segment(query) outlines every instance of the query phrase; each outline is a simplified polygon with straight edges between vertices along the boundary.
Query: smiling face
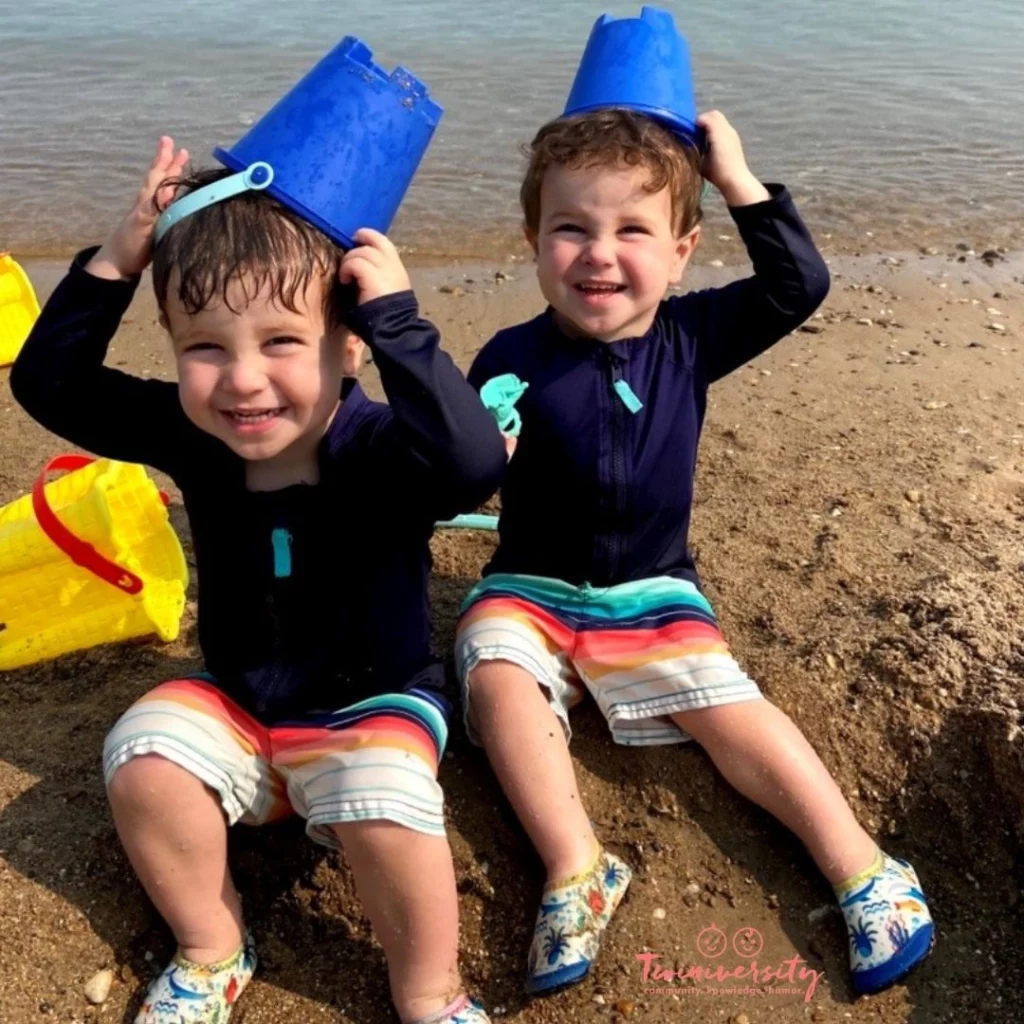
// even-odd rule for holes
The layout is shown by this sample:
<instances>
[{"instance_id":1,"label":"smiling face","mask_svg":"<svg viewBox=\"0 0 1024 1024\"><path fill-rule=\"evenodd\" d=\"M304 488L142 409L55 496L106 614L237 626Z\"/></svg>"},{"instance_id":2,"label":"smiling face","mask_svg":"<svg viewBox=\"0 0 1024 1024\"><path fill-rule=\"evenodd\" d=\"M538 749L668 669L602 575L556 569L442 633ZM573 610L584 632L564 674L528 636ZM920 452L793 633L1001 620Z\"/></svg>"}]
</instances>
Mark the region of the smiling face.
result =
<instances>
[{"instance_id":1,"label":"smiling face","mask_svg":"<svg viewBox=\"0 0 1024 1024\"><path fill-rule=\"evenodd\" d=\"M555 311L556 320L565 332L608 342L644 335L649 328L669 286L678 282L699 237L699 227L679 236L673 229L673 204L669 189L648 190L649 172L643 167L593 165L573 168L555 164L545 172L540 192L540 215L537 231L526 234L536 254L538 278L542 292Z\"/></svg>"},{"instance_id":2,"label":"smiling face","mask_svg":"<svg viewBox=\"0 0 1024 1024\"><path fill-rule=\"evenodd\" d=\"M323 280L317 277L294 299L295 311L271 300L269 284L255 293L240 280L229 285L226 295L190 316L170 288L166 305L166 325L172 337L177 366L181 406L190 420L202 430L218 438L246 461L268 463L262 470L295 468L308 478L311 462L315 471L315 451L338 406L342 377L357 372L364 344L342 327L330 329L324 319Z\"/></svg>"}]
</instances>

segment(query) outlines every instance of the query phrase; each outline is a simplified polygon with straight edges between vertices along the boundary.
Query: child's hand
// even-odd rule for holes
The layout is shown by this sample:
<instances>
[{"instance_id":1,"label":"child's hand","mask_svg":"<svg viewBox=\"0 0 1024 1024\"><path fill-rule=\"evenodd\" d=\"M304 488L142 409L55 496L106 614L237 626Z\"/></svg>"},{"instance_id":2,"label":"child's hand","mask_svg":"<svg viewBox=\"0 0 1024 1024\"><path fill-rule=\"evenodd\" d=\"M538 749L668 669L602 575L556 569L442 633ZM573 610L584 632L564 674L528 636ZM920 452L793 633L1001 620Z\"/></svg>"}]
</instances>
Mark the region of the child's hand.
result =
<instances>
[{"instance_id":1,"label":"child's hand","mask_svg":"<svg viewBox=\"0 0 1024 1024\"><path fill-rule=\"evenodd\" d=\"M518 442L518 438L503 434L504 441L508 460L511 459L516 449Z\"/></svg>"},{"instance_id":2,"label":"child's hand","mask_svg":"<svg viewBox=\"0 0 1024 1024\"><path fill-rule=\"evenodd\" d=\"M161 186L167 180L179 177L190 157L186 149L175 150L173 140L164 135L159 140L155 156L138 192L132 208L114 233L90 261L86 269L96 276L116 280L137 275L149 264L152 255L153 233L161 209L173 199L174 185Z\"/></svg>"},{"instance_id":3,"label":"child's hand","mask_svg":"<svg viewBox=\"0 0 1024 1024\"><path fill-rule=\"evenodd\" d=\"M346 253L341 262L339 278L343 285L355 281L359 290L359 303L363 304L380 297L408 290L411 286L407 272L393 243L384 234L372 229L364 228L356 232L355 239L360 245Z\"/></svg>"},{"instance_id":4,"label":"child's hand","mask_svg":"<svg viewBox=\"0 0 1024 1024\"><path fill-rule=\"evenodd\" d=\"M767 200L770 194L748 168L738 133L720 111L714 110L700 116L697 123L706 133L707 148L702 167L703 176L716 187L729 206L743 206Z\"/></svg>"}]
</instances>

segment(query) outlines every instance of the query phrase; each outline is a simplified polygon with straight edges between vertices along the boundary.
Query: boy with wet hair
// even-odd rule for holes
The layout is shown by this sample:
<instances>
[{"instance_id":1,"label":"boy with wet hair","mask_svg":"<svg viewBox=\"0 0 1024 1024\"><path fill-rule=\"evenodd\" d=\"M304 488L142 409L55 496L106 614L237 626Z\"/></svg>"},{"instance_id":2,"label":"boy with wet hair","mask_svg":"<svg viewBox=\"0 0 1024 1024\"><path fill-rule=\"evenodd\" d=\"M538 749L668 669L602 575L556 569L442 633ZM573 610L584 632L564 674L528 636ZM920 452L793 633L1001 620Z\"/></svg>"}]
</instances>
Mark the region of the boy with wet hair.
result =
<instances>
[{"instance_id":1,"label":"boy with wet hair","mask_svg":"<svg viewBox=\"0 0 1024 1024\"><path fill-rule=\"evenodd\" d=\"M456 656L471 738L482 744L509 800L545 864L547 879L529 955L527 988L540 994L579 981L589 972L603 932L630 882L630 867L599 845L581 800L569 751L568 710L590 692L620 745L700 742L729 783L796 832L836 892L849 928L853 985L859 991L876 991L904 974L930 950L934 927L911 865L884 854L856 820L837 785L795 723L768 701L733 659L701 587L687 543L698 444L709 386L769 348L812 314L828 293L829 274L784 186L763 184L749 171L737 133L719 111L699 118L708 145L704 156L654 121L628 110L609 109L557 119L534 138L522 193L526 236L535 254L540 285L550 307L532 321L502 331L481 350L468 377L477 386L499 375L514 375L528 386L519 403L521 432L503 484L499 547L467 599L457 629ZM717 288L669 298L698 242L702 174L725 198L753 263L754 275Z\"/></svg>"},{"instance_id":2,"label":"boy with wet hair","mask_svg":"<svg viewBox=\"0 0 1024 1024\"><path fill-rule=\"evenodd\" d=\"M457 966L458 907L436 767L446 742L448 713L441 664L430 654L427 588L433 522L475 507L496 489L507 458L501 435L476 394L440 347L437 330L422 318L397 250L383 234L363 229L347 253L264 192L248 192L207 206L174 224L155 248L154 285L177 365L177 383L138 379L103 365L107 348L151 258L159 210L170 202L188 157L165 136L129 215L102 247L81 253L47 304L10 377L14 396L45 428L101 456L148 464L169 474L181 490L191 527L199 586L198 627L206 673L161 684L130 707L105 739L104 770L115 823L130 862L178 942L178 953L146 994L138 1024L225 1023L256 962L226 858L227 826L265 823L297 811L312 840L345 850L366 912L387 955L392 1000L402 1022L481 1024L487 1015L463 993ZM366 342L374 355L390 405L370 402L354 379ZM186 180L182 193L222 176L215 172Z\"/></svg>"}]
</instances>

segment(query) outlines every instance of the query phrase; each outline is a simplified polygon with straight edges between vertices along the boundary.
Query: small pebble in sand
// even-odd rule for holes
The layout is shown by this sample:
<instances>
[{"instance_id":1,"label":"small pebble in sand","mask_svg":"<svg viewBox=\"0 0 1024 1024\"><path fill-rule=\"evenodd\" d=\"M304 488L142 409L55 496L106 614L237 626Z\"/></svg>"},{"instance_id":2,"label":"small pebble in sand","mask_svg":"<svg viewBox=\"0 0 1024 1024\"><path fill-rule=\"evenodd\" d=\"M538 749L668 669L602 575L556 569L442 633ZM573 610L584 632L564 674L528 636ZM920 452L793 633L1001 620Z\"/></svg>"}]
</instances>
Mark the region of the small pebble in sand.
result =
<instances>
[{"instance_id":1,"label":"small pebble in sand","mask_svg":"<svg viewBox=\"0 0 1024 1024\"><path fill-rule=\"evenodd\" d=\"M656 908L652 913L652 918L655 920L665 920L667 916L667 911L663 908Z\"/></svg>"},{"instance_id":2,"label":"small pebble in sand","mask_svg":"<svg viewBox=\"0 0 1024 1024\"><path fill-rule=\"evenodd\" d=\"M634 1002L626 999L622 999L615 1002L613 1009L624 1016L631 1016L635 1008Z\"/></svg>"},{"instance_id":3,"label":"small pebble in sand","mask_svg":"<svg viewBox=\"0 0 1024 1024\"><path fill-rule=\"evenodd\" d=\"M905 492L905 497L907 501L913 504L919 504L922 499L921 491L912 489Z\"/></svg>"},{"instance_id":4,"label":"small pebble in sand","mask_svg":"<svg viewBox=\"0 0 1024 1024\"><path fill-rule=\"evenodd\" d=\"M947 408L950 404L948 402L940 401L930 401L924 404L924 409L931 411Z\"/></svg>"},{"instance_id":5,"label":"small pebble in sand","mask_svg":"<svg viewBox=\"0 0 1024 1024\"><path fill-rule=\"evenodd\" d=\"M455 297L459 297L465 294L464 290L461 286L455 285L444 285L439 288L440 293L449 294Z\"/></svg>"},{"instance_id":6,"label":"small pebble in sand","mask_svg":"<svg viewBox=\"0 0 1024 1024\"><path fill-rule=\"evenodd\" d=\"M816 924L823 920L827 917L832 914L835 908L833 904L825 904L809 912L807 916L810 924Z\"/></svg>"},{"instance_id":7,"label":"small pebble in sand","mask_svg":"<svg viewBox=\"0 0 1024 1024\"><path fill-rule=\"evenodd\" d=\"M1004 324L995 322L991 322L987 324L987 328L992 331L999 333L1003 333L1007 330Z\"/></svg>"},{"instance_id":8,"label":"small pebble in sand","mask_svg":"<svg viewBox=\"0 0 1024 1024\"><path fill-rule=\"evenodd\" d=\"M604 996L599 993L599 994L594 995L592 1001L596 1004L600 1006L606 1005L606 1001Z\"/></svg>"},{"instance_id":9,"label":"small pebble in sand","mask_svg":"<svg viewBox=\"0 0 1024 1024\"><path fill-rule=\"evenodd\" d=\"M868 317L863 317L856 320L857 325L872 326L874 321Z\"/></svg>"},{"instance_id":10,"label":"small pebble in sand","mask_svg":"<svg viewBox=\"0 0 1024 1024\"><path fill-rule=\"evenodd\" d=\"M98 972L91 977L84 987L84 994L89 1003L93 1005L102 1005L109 997L114 975L112 970L107 969Z\"/></svg>"},{"instance_id":11,"label":"small pebble in sand","mask_svg":"<svg viewBox=\"0 0 1024 1024\"><path fill-rule=\"evenodd\" d=\"M750 1018L745 1013L741 1013L732 1018L733 1024L750 1024Z\"/></svg>"},{"instance_id":12,"label":"small pebble in sand","mask_svg":"<svg viewBox=\"0 0 1024 1024\"><path fill-rule=\"evenodd\" d=\"M693 896L699 895L701 892L701 886L695 882L692 882L687 885L685 890L686 894Z\"/></svg>"},{"instance_id":13,"label":"small pebble in sand","mask_svg":"<svg viewBox=\"0 0 1024 1024\"><path fill-rule=\"evenodd\" d=\"M718 259L710 261L709 266L713 267L718 268L724 267L724 262Z\"/></svg>"}]
</instances>

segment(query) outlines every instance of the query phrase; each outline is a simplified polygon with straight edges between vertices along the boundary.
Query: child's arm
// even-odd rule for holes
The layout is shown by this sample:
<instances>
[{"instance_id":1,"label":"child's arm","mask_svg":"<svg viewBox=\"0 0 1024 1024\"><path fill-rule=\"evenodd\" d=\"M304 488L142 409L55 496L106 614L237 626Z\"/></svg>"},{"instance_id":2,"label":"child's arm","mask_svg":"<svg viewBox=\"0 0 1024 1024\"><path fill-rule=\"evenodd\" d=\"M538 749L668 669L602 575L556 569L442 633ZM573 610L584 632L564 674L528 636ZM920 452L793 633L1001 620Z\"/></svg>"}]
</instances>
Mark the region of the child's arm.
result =
<instances>
[{"instance_id":1,"label":"child's arm","mask_svg":"<svg viewBox=\"0 0 1024 1024\"><path fill-rule=\"evenodd\" d=\"M754 270L754 276L702 294L697 308L701 321L697 332L702 348L697 357L703 362L709 384L757 356L805 321L823 301L829 288L829 272L788 193L782 186L764 187L747 166L739 136L723 115L714 110L698 119L709 139L703 174L723 195L747 248Z\"/></svg>"},{"instance_id":2,"label":"child's arm","mask_svg":"<svg viewBox=\"0 0 1024 1024\"><path fill-rule=\"evenodd\" d=\"M440 349L437 328L418 316L418 305L397 251L385 235L366 229L356 234L361 246L346 254L339 274L343 283L358 282L361 304L347 317L350 328L371 347L394 418L392 430L403 460L428 471L440 503L438 518L475 508L498 488L506 460L504 441L492 417L450 357Z\"/></svg>"},{"instance_id":3,"label":"child's arm","mask_svg":"<svg viewBox=\"0 0 1024 1024\"><path fill-rule=\"evenodd\" d=\"M9 384L15 398L38 423L72 443L102 456L150 464L170 471L180 446L180 433L174 426L187 424L173 383L138 379L103 365L107 349L136 290L139 275L149 260L152 230L156 217L154 202L160 182L178 173L188 156L184 149L175 154L171 140L164 138L130 213L103 247L80 254L43 309L12 370Z\"/></svg>"}]
</instances>

